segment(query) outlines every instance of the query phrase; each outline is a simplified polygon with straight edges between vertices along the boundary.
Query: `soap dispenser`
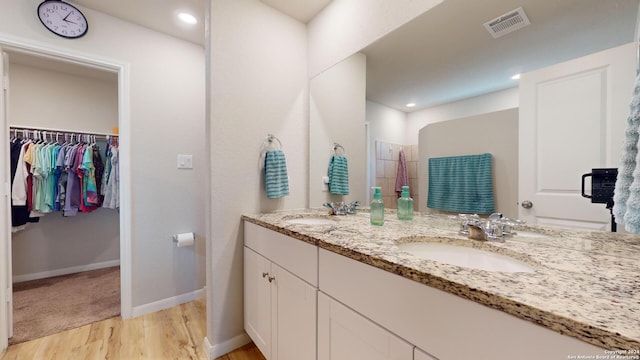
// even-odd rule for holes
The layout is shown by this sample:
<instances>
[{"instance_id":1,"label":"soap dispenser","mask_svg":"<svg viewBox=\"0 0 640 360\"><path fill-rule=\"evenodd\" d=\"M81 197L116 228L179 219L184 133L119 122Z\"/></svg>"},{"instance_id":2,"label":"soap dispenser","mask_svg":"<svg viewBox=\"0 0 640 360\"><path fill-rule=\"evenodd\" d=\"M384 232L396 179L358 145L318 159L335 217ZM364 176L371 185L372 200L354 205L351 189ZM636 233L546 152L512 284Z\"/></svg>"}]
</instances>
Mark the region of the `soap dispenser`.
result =
<instances>
[{"instance_id":1,"label":"soap dispenser","mask_svg":"<svg viewBox=\"0 0 640 360\"><path fill-rule=\"evenodd\" d=\"M402 186L402 190L401 197L397 201L397 215L399 220L409 221L413 220L413 209L414 207L413 200L410 196L409 191L409 186Z\"/></svg>"},{"instance_id":2,"label":"soap dispenser","mask_svg":"<svg viewBox=\"0 0 640 360\"><path fill-rule=\"evenodd\" d=\"M374 191L373 199L370 204L370 221L372 225L376 225L381 226L384 224L384 203L382 199L381 191L381 187L373 187Z\"/></svg>"}]
</instances>

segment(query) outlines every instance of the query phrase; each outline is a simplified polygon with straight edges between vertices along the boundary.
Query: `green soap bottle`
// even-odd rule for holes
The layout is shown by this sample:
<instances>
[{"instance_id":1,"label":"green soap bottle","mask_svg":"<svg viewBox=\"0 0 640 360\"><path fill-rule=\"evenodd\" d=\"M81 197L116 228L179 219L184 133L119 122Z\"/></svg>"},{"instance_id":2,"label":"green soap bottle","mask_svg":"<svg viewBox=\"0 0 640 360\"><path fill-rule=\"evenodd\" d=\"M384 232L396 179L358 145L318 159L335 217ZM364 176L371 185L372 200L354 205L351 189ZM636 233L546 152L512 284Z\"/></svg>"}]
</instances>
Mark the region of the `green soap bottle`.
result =
<instances>
[{"instance_id":1,"label":"green soap bottle","mask_svg":"<svg viewBox=\"0 0 640 360\"><path fill-rule=\"evenodd\" d=\"M399 220L410 221L413 219L413 209L414 207L413 200L410 196L409 191L409 186L403 186L401 196L397 201L397 215Z\"/></svg>"},{"instance_id":2,"label":"green soap bottle","mask_svg":"<svg viewBox=\"0 0 640 360\"><path fill-rule=\"evenodd\" d=\"M370 221L372 225L376 225L381 226L384 224L384 203L382 199L381 191L381 187L373 187L374 191L373 199L370 204Z\"/></svg>"}]
</instances>

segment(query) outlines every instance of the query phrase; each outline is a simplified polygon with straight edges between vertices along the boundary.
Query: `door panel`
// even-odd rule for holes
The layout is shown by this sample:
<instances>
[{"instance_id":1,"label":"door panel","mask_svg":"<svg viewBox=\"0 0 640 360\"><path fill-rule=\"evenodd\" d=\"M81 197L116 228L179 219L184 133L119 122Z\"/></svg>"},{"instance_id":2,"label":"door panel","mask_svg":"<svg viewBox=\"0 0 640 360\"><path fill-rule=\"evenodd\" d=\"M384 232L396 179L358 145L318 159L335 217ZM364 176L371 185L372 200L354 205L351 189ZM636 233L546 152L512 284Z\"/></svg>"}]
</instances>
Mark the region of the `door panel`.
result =
<instances>
[{"instance_id":1,"label":"door panel","mask_svg":"<svg viewBox=\"0 0 640 360\"><path fill-rule=\"evenodd\" d=\"M267 277L270 276L270 262L265 258L248 248L244 246L244 260L245 264L244 283L244 328L253 341L267 359L271 359L271 311L272 307L271 300L271 287Z\"/></svg>"},{"instance_id":2,"label":"door panel","mask_svg":"<svg viewBox=\"0 0 640 360\"><path fill-rule=\"evenodd\" d=\"M0 265L0 296L0 338L0 352L8 346L8 338L12 336L12 276L11 253L11 220L10 193L9 136L9 129L7 117L8 101L8 70L9 62L8 55L0 49L0 68L2 72L0 80L0 89L2 92L0 95L0 145L2 148L0 159L0 194L2 210L0 217Z\"/></svg>"},{"instance_id":3,"label":"door panel","mask_svg":"<svg viewBox=\"0 0 640 360\"><path fill-rule=\"evenodd\" d=\"M321 292L318 293L318 360L351 360L356 359L379 360L413 360L413 346L404 341L396 336Z\"/></svg>"},{"instance_id":4,"label":"door panel","mask_svg":"<svg viewBox=\"0 0 640 360\"><path fill-rule=\"evenodd\" d=\"M272 349L273 359L282 360L316 360L316 312L317 290L313 287L284 269L272 263L271 267L275 278L272 284L272 294L278 298L271 301L275 305L274 313L275 325L272 335L273 345Z\"/></svg>"},{"instance_id":5,"label":"door panel","mask_svg":"<svg viewBox=\"0 0 640 360\"><path fill-rule=\"evenodd\" d=\"M519 217L531 223L549 226L607 230L610 219L610 211L606 209L605 204L593 204L581 195L581 176L595 168L614 167L618 166L635 72L635 44L629 44L521 75L520 83L519 170L519 202L530 201L534 204L529 210L519 206ZM585 188L589 194L590 184L586 184Z\"/></svg>"}]
</instances>

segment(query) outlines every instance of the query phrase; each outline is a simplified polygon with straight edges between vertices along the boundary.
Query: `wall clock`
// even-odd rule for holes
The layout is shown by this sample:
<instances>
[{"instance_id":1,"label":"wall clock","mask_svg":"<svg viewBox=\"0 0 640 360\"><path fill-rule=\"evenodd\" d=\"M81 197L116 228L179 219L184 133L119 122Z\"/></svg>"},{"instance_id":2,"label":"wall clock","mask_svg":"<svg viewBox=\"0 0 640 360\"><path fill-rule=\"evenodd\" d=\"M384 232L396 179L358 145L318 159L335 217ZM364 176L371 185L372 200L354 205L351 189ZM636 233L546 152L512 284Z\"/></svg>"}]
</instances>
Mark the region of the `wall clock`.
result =
<instances>
[{"instance_id":1,"label":"wall clock","mask_svg":"<svg viewBox=\"0 0 640 360\"><path fill-rule=\"evenodd\" d=\"M72 39L84 36L88 30L88 23L86 18L82 12L74 6L65 2L58 0L48 0L41 3L38 7L38 17L44 26L53 33L62 37Z\"/></svg>"}]
</instances>

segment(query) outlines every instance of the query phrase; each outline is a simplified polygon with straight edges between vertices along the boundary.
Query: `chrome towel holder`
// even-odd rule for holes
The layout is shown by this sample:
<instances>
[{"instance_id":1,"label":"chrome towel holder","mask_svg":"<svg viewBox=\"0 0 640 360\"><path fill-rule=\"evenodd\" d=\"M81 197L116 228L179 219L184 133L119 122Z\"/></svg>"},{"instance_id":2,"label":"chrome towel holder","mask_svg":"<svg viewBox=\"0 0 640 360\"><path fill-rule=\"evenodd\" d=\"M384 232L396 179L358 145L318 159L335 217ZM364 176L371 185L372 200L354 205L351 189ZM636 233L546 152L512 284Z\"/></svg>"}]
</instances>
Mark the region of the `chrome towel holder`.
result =
<instances>
[{"instance_id":1,"label":"chrome towel holder","mask_svg":"<svg viewBox=\"0 0 640 360\"><path fill-rule=\"evenodd\" d=\"M272 134L268 134L265 139L263 143L263 149L267 150L267 149L275 147L276 150L281 150L282 148L282 144L281 142L276 136Z\"/></svg>"},{"instance_id":2,"label":"chrome towel holder","mask_svg":"<svg viewBox=\"0 0 640 360\"><path fill-rule=\"evenodd\" d=\"M343 146L336 142L334 142L333 149L333 153L336 155L346 156L346 151ZM341 150L342 153L341 154L339 150Z\"/></svg>"}]
</instances>

